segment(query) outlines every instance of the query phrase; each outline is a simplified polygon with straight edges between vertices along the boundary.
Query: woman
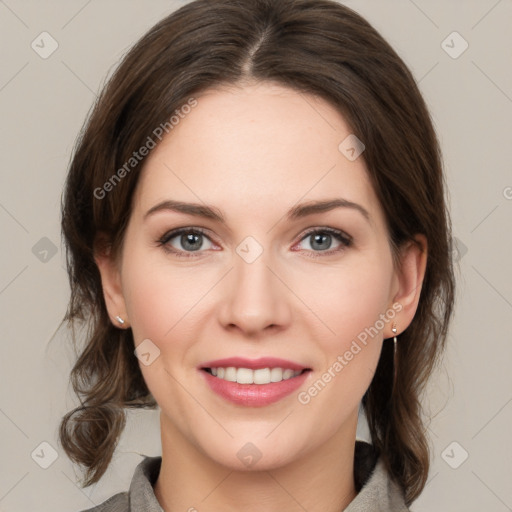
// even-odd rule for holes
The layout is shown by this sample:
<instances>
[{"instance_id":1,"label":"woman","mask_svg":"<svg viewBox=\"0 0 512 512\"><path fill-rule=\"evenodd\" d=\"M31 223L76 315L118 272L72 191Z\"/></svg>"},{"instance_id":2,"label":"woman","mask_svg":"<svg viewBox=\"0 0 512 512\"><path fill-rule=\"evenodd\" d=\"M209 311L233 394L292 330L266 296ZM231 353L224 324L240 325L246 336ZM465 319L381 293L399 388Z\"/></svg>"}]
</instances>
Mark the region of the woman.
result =
<instances>
[{"instance_id":1,"label":"woman","mask_svg":"<svg viewBox=\"0 0 512 512\"><path fill-rule=\"evenodd\" d=\"M443 348L454 302L450 228L439 147L425 103L406 65L370 25L347 7L327 0L194 0L157 24L127 54L99 98L79 139L70 168L63 200L63 226L72 294L67 319L89 325L85 346L70 375L82 405L62 418L60 440L70 459L86 467L85 486L97 482L107 468L125 423L125 407L160 407L162 457L146 457L137 467L129 490L90 510L212 510L405 511L423 489L429 469L428 443L421 415L421 392ZM359 406L366 412L372 444L355 441Z\"/></svg>"}]
</instances>

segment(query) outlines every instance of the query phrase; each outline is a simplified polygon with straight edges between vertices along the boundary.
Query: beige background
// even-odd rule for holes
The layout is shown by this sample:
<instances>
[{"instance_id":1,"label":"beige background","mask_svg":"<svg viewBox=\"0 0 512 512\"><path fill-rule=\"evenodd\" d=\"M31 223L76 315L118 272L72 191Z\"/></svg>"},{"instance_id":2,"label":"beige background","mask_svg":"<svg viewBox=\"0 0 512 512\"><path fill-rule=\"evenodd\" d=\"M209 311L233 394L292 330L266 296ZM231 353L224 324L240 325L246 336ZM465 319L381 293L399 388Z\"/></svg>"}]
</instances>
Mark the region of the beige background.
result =
<instances>
[{"instance_id":1,"label":"beige background","mask_svg":"<svg viewBox=\"0 0 512 512\"><path fill-rule=\"evenodd\" d=\"M107 475L96 485L83 490L75 485L79 473L56 442L59 418L78 402L68 389L68 375L74 358L64 331L59 331L50 343L66 308L68 288L60 242L59 207L61 190L74 141L99 88L128 47L156 22L185 2L129 0L49 1L0 0L1 47L0 102L1 115L0 190L0 224L2 244L0 274L1 353L0 362L0 511L76 511L96 505L115 493L127 489L141 454L160 454L158 411L130 413L128 425ZM411 68L430 107L444 150L455 236L459 247L458 302L444 365L430 388L431 433L434 459L429 481L421 498L411 506L414 512L512 511L512 444L510 440L512 417L512 274L509 267L512 260L512 0L477 0L354 0L344 2L366 17L386 37ZM55 52L44 60L30 45L45 30L59 43ZM449 55L441 44L454 30L470 45L464 53L453 58L463 47L462 39L452 35L447 40ZM57 458L46 470L39 466L51 463L52 447Z\"/></svg>"}]
</instances>

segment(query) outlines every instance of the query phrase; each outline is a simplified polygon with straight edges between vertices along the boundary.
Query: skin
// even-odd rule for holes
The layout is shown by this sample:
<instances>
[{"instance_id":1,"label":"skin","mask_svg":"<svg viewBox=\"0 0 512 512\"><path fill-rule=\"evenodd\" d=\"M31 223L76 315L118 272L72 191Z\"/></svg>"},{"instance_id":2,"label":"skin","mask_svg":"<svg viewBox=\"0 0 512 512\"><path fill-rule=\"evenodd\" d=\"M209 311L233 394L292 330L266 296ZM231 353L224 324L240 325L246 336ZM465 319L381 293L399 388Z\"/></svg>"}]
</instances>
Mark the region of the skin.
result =
<instances>
[{"instance_id":1,"label":"skin","mask_svg":"<svg viewBox=\"0 0 512 512\"><path fill-rule=\"evenodd\" d=\"M358 408L374 374L384 339L393 337L391 321L305 406L297 400L298 392L307 390L350 346L355 337L398 302L403 308L394 318L399 334L409 326L416 310L426 265L426 240L417 236L423 250L411 243L401 249L399 266L394 266L383 212L370 182L362 156L350 162L337 147L352 132L340 113L324 100L270 83L252 84L208 91L197 98L199 103L147 157L135 194L133 207L121 254L117 259L107 254L96 254L108 310L114 325L119 314L133 331L136 346L148 338L161 352L148 367L138 361L146 383L161 408L162 466L154 491L164 511L279 511L340 512L355 498L353 467ZM257 357L272 356L292 360L312 369L302 388L278 402L264 407L245 407L227 402L209 389L197 368L205 361L232 356ZM288 221L285 213L298 203L342 197L361 206L369 212L369 221L355 208L343 207ZM168 199L212 205L226 217L226 223L164 209L145 217L152 207ZM207 232L199 251L186 250L178 234L166 245L191 257L178 257L157 242L166 232L179 227L201 227ZM318 248L313 237L304 235L307 228L339 229L353 238L348 247L333 237ZM256 239L264 251L253 263L247 263L235 250L248 235ZM236 456L239 450L250 441L262 456L249 468Z\"/></svg>"}]
</instances>

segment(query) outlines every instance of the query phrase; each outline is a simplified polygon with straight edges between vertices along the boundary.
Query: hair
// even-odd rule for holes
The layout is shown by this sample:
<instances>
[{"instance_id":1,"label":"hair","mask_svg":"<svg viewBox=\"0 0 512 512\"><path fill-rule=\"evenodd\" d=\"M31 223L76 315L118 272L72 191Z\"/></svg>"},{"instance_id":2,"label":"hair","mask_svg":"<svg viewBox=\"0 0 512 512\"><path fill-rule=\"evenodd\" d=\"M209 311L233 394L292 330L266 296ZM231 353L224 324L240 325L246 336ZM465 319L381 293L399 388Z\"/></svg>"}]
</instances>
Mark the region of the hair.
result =
<instances>
[{"instance_id":1,"label":"hair","mask_svg":"<svg viewBox=\"0 0 512 512\"><path fill-rule=\"evenodd\" d=\"M443 351L454 301L451 225L446 203L441 153L429 112L410 70L382 36L356 12L331 0L196 0L182 7L156 24L130 49L100 93L76 142L62 199L62 226L71 291L68 309L64 318L74 328L78 324L87 326L86 343L71 371L70 379L81 405L63 416L58 438L71 460L86 467L85 486L98 482L108 467L124 427L126 408L155 408L157 404L147 387L135 356L132 330L115 328L109 319L94 255L100 235L114 255L119 254L131 210L132 199L145 159L127 171L126 163L152 136L160 125L168 128L171 115L203 91L224 86L240 86L251 81L277 84L324 99L338 110L356 136L366 145L363 157L373 186L385 214L393 256L417 234L424 234L428 244L427 265L417 310L410 326L398 338L396 368L393 362L393 346L384 342L376 373L362 400L374 447L380 453L392 478L400 485L408 505L418 496L426 484L430 457L421 401L422 392ZM120 184L112 179L125 166ZM396 369L396 385L392 385Z\"/></svg>"}]
</instances>

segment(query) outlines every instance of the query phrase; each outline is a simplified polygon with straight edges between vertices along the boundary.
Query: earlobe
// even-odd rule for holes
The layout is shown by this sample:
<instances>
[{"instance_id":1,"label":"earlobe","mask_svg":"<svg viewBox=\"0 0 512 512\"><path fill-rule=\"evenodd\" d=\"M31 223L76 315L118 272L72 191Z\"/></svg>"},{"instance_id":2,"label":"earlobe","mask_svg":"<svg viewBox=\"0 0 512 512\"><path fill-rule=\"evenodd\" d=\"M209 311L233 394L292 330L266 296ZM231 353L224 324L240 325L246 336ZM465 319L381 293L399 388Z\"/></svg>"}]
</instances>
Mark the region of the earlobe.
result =
<instances>
[{"instance_id":1,"label":"earlobe","mask_svg":"<svg viewBox=\"0 0 512 512\"><path fill-rule=\"evenodd\" d=\"M399 269L397 269L398 289L393 301L400 304L402 308L396 322L399 328L399 333L404 331L412 322L418 306L426 270L427 256L428 250L426 237L423 235L416 235L413 241L406 244L400 251L400 258ZM388 337L392 337L390 330Z\"/></svg>"},{"instance_id":2,"label":"earlobe","mask_svg":"<svg viewBox=\"0 0 512 512\"><path fill-rule=\"evenodd\" d=\"M119 268L117 262L108 249L105 248L102 250L95 251L94 259L100 273L103 292L104 297L108 313L112 322L117 327L126 328L130 325L127 319L126 308L121 283L121 278Z\"/></svg>"}]
</instances>

